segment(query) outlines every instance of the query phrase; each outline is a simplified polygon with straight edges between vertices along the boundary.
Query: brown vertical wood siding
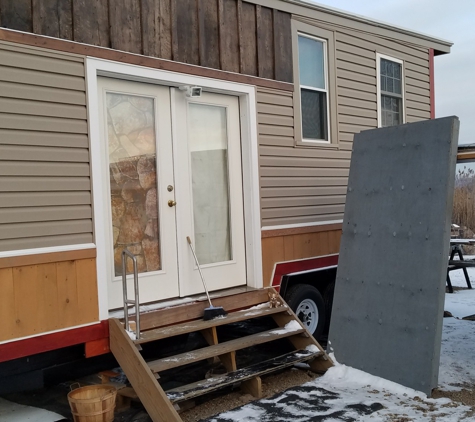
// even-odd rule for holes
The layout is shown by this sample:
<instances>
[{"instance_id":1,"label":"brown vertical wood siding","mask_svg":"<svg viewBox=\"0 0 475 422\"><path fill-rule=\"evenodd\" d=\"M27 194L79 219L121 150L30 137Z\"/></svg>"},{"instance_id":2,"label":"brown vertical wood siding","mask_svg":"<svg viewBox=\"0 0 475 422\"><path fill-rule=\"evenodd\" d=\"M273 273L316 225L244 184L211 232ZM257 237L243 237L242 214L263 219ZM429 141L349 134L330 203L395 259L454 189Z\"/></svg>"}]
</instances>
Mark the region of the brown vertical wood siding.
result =
<instances>
[{"instance_id":1,"label":"brown vertical wood siding","mask_svg":"<svg viewBox=\"0 0 475 422\"><path fill-rule=\"evenodd\" d=\"M0 43L0 251L89 243L93 241L90 170L84 68L84 60L74 56Z\"/></svg>"},{"instance_id":2,"label":"brown vertical wood siding","mask_svg":"<svg viewBox=\"0 0 475 422\"><path fill-rule=\"evenodd\" d=\"M291 50L291 14L239 0L76 0L69 2L58 0L0 0L0 23L2 27L111 48L118 50L228 71L287 82L293 82L292 63L288 54Z\"/></svg>"}]
</instances>

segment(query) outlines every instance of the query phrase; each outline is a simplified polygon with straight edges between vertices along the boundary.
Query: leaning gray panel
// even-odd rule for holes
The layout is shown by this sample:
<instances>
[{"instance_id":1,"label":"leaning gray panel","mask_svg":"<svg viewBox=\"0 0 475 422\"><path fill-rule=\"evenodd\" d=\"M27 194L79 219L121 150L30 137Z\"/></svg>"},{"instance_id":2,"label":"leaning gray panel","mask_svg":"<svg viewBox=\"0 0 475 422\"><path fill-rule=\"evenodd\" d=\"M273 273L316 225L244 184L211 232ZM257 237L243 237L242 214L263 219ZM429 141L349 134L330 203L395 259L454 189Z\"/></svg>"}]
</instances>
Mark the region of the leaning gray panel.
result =
<instances>
[{"instance_id":1,"label":"leaning gray panel","mask_svg":"<svg viewBox=\"0 0 475 422\"><path fill-rule=\"evenodd\" d=\"M459 121L455 116L439 119L368 131L355 135L351 164L341 246L330 333L331 345L339 362L424 392L429 395L437 385L447 264L448 256Z\"/></svg>"}]
</instances>

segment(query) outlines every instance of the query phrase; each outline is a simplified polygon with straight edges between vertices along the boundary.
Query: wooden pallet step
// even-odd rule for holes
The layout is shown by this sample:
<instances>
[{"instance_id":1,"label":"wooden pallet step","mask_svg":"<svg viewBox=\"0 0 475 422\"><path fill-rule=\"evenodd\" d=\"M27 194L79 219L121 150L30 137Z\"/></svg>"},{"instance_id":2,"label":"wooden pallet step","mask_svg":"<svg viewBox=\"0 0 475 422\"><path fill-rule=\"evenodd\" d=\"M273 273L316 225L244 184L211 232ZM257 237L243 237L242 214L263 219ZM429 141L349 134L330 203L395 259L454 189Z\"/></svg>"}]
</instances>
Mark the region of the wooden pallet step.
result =
<instances>
[{"instance_id":1,"label":"wooden pallet step","mask_svg":"<svg viewBox=\"0 0 475 422\"><path fill-rule=\"evenodd\" d=\"M213 357L222 355L256 345L273 341L279 339L298 335L307 332L297 323L290 329L284 327L265 331L260 333L228 341L193 351L149 362L148 363L149 368L155 373L207 359Z\"/></svg>"},{"instance_id":2,"label":"wooden pallet step","mask_svg":"<svg viewBox=\"0 0 475 422\"><path fill-rule=\"evenodd\" d=\"M296 363L305 362L313 359L322 355L321 351L313 352L306 350L297 350L241 369L211 378L166 391L166 394L172 403L191 399L204 394L244 381L289 367Z\"/></svg>"},{"instance_id":3,"label":"wooden pallet step","mask_svg":"<svg viewBox=\"0 0 475 422\"><path fill-rule=\"evenodd\" d=\"M160 327L163 327L196 319L202 319L205 308L209 307L209 302L204 300L192 303L187 303L167 308L163 308L141 314L140 320L141 326L141 330L147 330ZM260 289L228 296L216 297L212 297L213 305L222 307L229 312L261 304L269 301L269 289Z\"/></svg>"},{"instance_id":4,"label":"wooden pallet step","mask_svg":"<svg viewBox=\"0 0 475 422\"><path fill-rule=\"evenodd\" d=\"M274 308L266 307L254 309L250 308L230 313L224 317L216 318L212 320L205 321L201 319L161 328L154 329L141 333L141 338L134 341L135 344L139 344L189 333L207 329L215 326L219 326L270 315L286 312L287 314L289 311L288 307L285 305Z\"/></svg>"}]
</instances>

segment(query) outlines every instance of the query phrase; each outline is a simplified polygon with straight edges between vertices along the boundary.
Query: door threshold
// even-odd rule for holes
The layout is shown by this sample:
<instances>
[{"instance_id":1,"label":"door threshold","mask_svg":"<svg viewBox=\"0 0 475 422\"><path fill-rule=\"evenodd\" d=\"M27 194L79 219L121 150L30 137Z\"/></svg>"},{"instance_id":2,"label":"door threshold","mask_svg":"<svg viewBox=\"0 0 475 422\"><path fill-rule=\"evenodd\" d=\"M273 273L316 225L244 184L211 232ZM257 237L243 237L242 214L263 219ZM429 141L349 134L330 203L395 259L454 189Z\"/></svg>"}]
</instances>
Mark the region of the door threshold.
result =
<instances>
[{"instance_id":1,"label":"door threshold","mask_svg":"<svg viewBox=\"0 0 475 422\"><path fill-rule=\"evenodd\" d=\"M207 300L205 293L200 293L200 294L188 296L183 298L175 298L154 302L147 303L140 306L140 314L165 308L183 305L189 303L193 303ZM245 286L238 287L234 287L226 289L210 292L211 299L257 290L256 288ZM115 318L122 319L124 316L124 310L122 309L109 310L109 318Z\"/></svg>"}]
</instances>

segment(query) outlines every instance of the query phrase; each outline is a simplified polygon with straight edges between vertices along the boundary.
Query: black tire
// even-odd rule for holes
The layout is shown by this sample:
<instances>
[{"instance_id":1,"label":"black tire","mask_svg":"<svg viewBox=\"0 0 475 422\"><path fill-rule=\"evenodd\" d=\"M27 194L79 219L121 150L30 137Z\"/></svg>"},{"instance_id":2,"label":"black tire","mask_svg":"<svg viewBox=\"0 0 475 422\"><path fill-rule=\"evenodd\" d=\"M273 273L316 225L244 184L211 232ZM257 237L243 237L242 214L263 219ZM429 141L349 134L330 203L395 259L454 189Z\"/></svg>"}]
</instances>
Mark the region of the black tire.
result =
<instances>
[{"instance_id":1,"label":"black tire","mask_svg":"<svg viewBox=\"0 0 475 422\"><path fill-rule=\"evenodd\" d=\"M285 298L290 307L297 315L302 322L307 328L314 338L318 339L321 335L325 326L325 307L323 299L319 291L313 286L305 284L297 284L289 288ZM311 320L312 316L317 313L312 310L318 310L318 320L314 329L312 329L312 325L314 325L314 321Z\"/></svg>"}]
</instances>

